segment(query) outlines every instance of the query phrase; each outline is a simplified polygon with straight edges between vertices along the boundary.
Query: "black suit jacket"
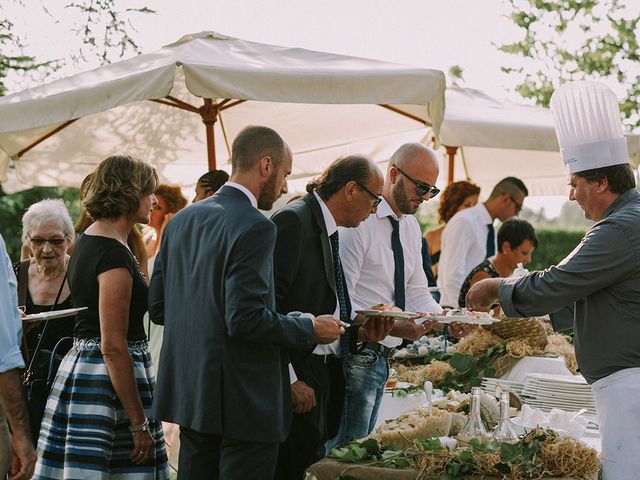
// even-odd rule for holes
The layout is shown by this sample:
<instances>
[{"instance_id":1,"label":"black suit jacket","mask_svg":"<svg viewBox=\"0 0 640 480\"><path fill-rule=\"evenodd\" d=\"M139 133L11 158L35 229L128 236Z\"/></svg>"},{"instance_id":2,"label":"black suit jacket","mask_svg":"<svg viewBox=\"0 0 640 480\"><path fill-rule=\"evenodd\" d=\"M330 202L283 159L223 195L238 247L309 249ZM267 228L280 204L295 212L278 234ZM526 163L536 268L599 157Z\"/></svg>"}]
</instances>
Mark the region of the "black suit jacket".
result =
<instances>
[{"instance_id":1,"label":"black suit jacket","mask_svg":"<svg viewBox=\"0 0 640 480\"><path fill-rule=\"evenodd\" d=\"M277 226L277 238L274 256L276 285L276 299L277 311L285 314L292 311L299 311L311 313L316 316L325 314L334 315L337 304L335 277L331 247L320 205L312 192L301 199L287 205L274 214L272 220ZM302 359L314 349L312 348L305 352L300 350L290 351L292 364ZM351 312L351 305L347 298L347 309Z\"/></svg>"},{"instance_id":2,"label":"black suit jacket","mask_svg":"<svg viewBox=\"0 0 640 480\"><path fill-rule=\"evenodd\" d=\"M272 219L277 229L277 235L274 258L276 285L276 307L278 312L285 313L292 311L310 312L314 315L333 314L336 309L336 296L335 277L331 249L323 216L319 203L313 194L308 194L302 199L288 204L273 215Z\"/></svg>"},{"instance_id":3,"label":"black suit jacket","mask_svg":"<svg viewBox=\"0 0 640 480\"><path fill-rule=\"evenodd\" d=\"M276 237L275 225L252 206L246 195L234 187L224 186L212 197L180 211L167 225L155 265L150 288L150 316L155 323L164 323L165 328L153 408L155 418L172 422L200 432L218 434L242 441L273 443L283 441L287 435L291 419L290 384L286 360L281 357L281 348L311 348L314 336L312 321L275 314L275 293L273 283L273 253Z\"/></svg>"}]
</instances>

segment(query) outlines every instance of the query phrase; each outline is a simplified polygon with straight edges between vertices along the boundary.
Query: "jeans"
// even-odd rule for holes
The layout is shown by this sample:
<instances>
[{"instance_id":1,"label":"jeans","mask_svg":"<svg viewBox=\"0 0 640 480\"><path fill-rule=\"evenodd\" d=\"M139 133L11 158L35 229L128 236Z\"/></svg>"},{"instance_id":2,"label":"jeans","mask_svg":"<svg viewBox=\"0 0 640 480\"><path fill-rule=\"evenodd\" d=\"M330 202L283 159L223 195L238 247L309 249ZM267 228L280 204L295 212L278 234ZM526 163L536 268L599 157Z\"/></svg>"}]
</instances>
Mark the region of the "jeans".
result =
<instances>
[{"instance_id":1,"label":"jeans","mask_svg":"<svg viewBox=\"0 0 640 480\"><path fill-rule=\"evenodd\" d=\"M357 354L348 353L343 360L343 369L345 377L345 392L342 416L336 437L326 442L327 454L332 449L343 445L355 439L359 439L371 433L375 426L389 371L388 362L386 358L369 349L365 348Z\"/></svg>"}]
</instances>

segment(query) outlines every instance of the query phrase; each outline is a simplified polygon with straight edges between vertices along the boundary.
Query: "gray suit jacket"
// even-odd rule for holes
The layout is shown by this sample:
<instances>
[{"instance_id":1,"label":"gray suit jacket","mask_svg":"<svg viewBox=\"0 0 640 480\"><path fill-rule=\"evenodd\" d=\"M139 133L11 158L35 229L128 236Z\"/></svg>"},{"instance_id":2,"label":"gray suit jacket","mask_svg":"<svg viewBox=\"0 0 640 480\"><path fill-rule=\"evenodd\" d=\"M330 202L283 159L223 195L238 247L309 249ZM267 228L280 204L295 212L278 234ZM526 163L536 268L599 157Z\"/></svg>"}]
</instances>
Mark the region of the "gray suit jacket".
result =
<instances>
[{"instance_id":1,"label":"gray suit jacket","mask_svg":"<svg viewBox=\"0 0 640 480\"><path fill-rule=\"evenodd\" d=\"M282 442L287 435L291 417L291 402L288 370L280 348L309 348L315 343L311 320L275 314L273 258L276 230L274 224L254 208L244 193L230 186L224 186L212 197L179 212L169 223L163 235L162 246L155 263L150 290L150 314L152 321L165 325L165 329L153 407L155 418L176 423L200 432L220 434L237 440L259 442Z\"/></svg>"}]
</instances>

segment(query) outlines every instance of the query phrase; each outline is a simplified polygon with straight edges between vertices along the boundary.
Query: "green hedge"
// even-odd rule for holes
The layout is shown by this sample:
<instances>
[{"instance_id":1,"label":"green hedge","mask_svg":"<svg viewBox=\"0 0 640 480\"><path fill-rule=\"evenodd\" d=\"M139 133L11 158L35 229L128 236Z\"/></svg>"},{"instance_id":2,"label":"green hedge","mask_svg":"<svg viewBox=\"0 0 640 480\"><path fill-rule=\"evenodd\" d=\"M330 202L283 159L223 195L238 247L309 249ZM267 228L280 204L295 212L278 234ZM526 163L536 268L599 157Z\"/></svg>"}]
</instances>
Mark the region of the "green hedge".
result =
<instances>
[{"instance_id":1,"label":"green hedge","mask_svg":"<svg viewBox=\"0 0 640 480\"><path fill-rule=\"evenodd\" d=\"M538 248L534 252L532 258L532 262L527 268L532 271L535 270L541 270L556 264L570 253L580 242L585 232L581 231L556 229L537 228L536 232L539 242Z\"/></svg>"}]
</instances>

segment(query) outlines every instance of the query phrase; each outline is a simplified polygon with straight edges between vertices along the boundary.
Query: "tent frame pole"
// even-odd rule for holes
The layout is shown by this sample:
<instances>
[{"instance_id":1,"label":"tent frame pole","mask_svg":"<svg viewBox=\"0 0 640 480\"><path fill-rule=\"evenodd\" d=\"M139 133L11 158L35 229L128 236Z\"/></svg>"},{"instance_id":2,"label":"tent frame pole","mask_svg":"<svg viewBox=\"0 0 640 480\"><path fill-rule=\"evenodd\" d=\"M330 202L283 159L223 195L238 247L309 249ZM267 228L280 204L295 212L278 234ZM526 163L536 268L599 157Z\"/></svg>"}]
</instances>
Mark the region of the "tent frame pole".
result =
<instances>
[{"instance_id":1,"label":"tent frame pole","mask_svg":"<svg viewBox=\"0 0 640 480\"><path fill-rule=\"evenodd\" d=\"M454 179L455 157L457 152L458 148L457 146L445 146L446 152L448 159L448 178L447 185L453 184Z\"/></svg>"}]
</instances>

